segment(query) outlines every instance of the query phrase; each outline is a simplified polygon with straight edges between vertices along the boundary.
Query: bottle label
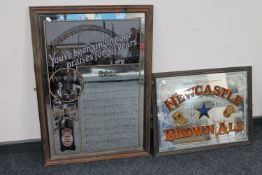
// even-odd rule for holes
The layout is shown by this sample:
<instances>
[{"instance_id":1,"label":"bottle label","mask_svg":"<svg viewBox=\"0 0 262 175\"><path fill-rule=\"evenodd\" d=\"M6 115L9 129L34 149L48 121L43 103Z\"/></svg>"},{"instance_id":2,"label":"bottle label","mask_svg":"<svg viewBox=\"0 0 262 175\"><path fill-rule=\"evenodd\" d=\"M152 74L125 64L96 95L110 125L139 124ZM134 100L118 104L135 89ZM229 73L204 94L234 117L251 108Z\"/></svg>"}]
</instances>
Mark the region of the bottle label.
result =
<instances>
[{"instance_id":1,"label":"bottle label","mask_svg":"<svg viewBox=\"0 0 262 175\"><path fill-rule=\"evenodd\" d=\"M66 128L62 130L62 142L65 147L70 147L73 143L73 138L74 140L72 133L72 129L68 128Z\"/></svg>"}]
</instances>

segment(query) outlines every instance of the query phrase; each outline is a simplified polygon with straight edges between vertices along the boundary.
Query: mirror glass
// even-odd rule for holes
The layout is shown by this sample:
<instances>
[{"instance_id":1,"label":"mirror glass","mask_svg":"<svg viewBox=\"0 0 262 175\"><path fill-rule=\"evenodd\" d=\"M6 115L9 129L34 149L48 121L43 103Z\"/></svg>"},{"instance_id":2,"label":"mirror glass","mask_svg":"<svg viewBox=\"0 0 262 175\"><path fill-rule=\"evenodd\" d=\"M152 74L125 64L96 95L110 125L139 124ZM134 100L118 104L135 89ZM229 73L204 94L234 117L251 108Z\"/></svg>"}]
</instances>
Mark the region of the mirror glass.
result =
<instances>
[{"instance_id":1,"label":"mirror glass","mask_svg":"<svg viewBox=\"0 0 262 175\"><path fill-rule=\"evenodd\" d=\"M96 14L67 14L41 15L39 20L41 41L43 49L42 54L44 58L42 62L44 72L43 76L45 88L47 117L51 157L60 157L66 155L87 155L108 154L138 150L143 150L144 130L144 44L145 13L98 13Z\"/></svg>"}]
</instances>

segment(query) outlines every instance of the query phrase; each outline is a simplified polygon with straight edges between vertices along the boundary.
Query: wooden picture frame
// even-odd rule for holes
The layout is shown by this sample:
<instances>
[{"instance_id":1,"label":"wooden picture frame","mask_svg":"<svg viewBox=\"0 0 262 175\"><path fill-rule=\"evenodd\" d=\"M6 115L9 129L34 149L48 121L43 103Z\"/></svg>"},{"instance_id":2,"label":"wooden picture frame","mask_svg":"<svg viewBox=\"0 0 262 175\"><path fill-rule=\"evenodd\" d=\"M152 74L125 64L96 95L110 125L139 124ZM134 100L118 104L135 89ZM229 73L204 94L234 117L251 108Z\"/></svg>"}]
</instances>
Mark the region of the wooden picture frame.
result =
<instances>
[{"instance_id":1,"label":"wooden picture frame","mask_svg":"<svg viewBox=\"0 0 262 175\"><path fill-rule=\"evenodd\" d=\"M153 18L153 5L118 5L116 6L74 6L30 7L30 11L35 74L41 133L44 155L44 164L49 165L84 162L149 155L150 151L150 132L151 102L152 42Z\"/></svg>"},{"instance_id":2,"label":"wooden picture frame","mask_svg":"<svg viewBox=\"0 0 262 175\"><path fill-rule=\"evenodd\" d=\"M163 156L219 148L229 146L248 144L252 143L252 67L237 67L197 70L159 73L153 74L153 106L154 156Z\"/></svg>"}]
</instances>

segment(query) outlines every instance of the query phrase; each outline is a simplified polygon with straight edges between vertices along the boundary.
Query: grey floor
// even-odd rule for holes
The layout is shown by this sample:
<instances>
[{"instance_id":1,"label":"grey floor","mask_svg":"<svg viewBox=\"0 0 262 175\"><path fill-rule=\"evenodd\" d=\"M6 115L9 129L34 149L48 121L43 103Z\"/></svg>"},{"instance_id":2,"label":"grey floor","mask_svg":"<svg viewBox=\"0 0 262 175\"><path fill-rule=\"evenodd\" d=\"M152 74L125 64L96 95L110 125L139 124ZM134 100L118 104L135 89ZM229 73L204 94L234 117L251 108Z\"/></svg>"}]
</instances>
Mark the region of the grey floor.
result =
<instances>
[{"instance_id":1,"label":"grey floor","mask_svg":"<svg viewBox=\"0 0 262 175\"><path fill-rule=\"evenodd\" d=\"M13 175L36 175L40 174L49 175L123 175L155 174L168 175L191 174L210 175L217 174L215 175L224 174L238 174L236 175L247 174L251 175L255 174L262 175L262 130L261 126L254 127L254 141L253 145L242 146L192 153L174 156L156 158L152 157L146 157L122 159L106 161L101 161L89 163L56 166L44 167L42 163L43 156L41 150L33 150L29 152L0 151L0 174L3 175L9 174Z\"/></svg>"}]
</instances>

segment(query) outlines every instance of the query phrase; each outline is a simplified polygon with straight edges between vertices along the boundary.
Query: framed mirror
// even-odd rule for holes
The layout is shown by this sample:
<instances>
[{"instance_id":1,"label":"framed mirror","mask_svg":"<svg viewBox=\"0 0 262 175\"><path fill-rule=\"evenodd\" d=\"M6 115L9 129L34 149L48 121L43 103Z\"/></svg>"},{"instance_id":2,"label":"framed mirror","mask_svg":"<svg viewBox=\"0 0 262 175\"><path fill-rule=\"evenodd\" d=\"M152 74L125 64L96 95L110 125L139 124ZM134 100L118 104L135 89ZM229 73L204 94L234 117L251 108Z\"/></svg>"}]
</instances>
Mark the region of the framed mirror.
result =
<instances>
[{"instance_id":1,"label":"framed mirror","mask_svg":"<svg viewBox=\"0 0 262 175\"><path fill-rule=\"evenodd\" d=\"M71 163L118 158L148 155L150 150L151 69L152 45L152 29L153 9L152 5L140 5L136 6L84 6L50 7L30 7L30 12L37 92L42 140L43 145L45 165Z\"/></svg>"},{"instance_id":2,"label":"framed mirror","mask_svg":"<svg viewBox=\"0 0 262 175\"><path fill-rule=\"evenodd\" d=\"M154 134L154 152L156 156L161 156L203 150L218 148L228 146L234 146L252 143L252 67L231 67L225 68L185 71L159 73L153 74L154 88L153 106Z\"/></svg>"}]
</instances>

